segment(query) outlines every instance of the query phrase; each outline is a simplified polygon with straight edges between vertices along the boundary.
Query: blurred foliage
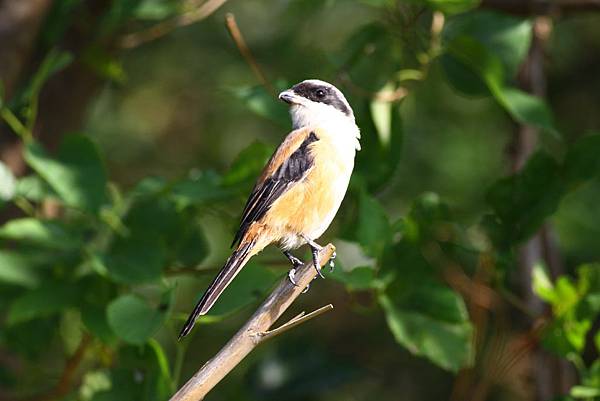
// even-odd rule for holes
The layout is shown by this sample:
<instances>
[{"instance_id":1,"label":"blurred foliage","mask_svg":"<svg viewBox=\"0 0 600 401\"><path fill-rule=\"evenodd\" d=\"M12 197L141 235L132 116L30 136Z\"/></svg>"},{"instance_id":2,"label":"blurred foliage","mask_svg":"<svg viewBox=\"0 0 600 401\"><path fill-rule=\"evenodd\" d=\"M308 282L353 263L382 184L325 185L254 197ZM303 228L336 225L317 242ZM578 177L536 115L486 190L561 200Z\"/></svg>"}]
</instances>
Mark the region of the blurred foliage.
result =
<instances>
[{"instance_id":1,"label":"blurred foliage","mask_svg":"<svg viewBox=\"0 0 600 401\"><path fill-rule=\"evenodd\" d=\"M600 127L596 117L579 122L578 91L598 108L595 68L573 79L578 61L594 53L576 43L583 39L599 49L598 20L559 25L549 51L568 54L558 64L550 63L549 101L525 93L514 80L531 44L532 21L481 9L477 0L341 0L330 1L292 0L265 5L258 1L228 2L258 59L276 78L271 83L276 90L313 76L335 82L349 97L363 136L350 189L328 237L338 237L339 267L300 300L310 305L334 298L340 311L300 327L264 347L237 369L210 399L396 399L400 390L407 400L441 399L451 392L450 376L466 370L489 369L484 328L476 318L478 285L484 287L510 306L520 288L515 282L518 249L549 221L555 222L567 270L553 279L539 263L533 274L534 292L551 307L541 334L542 346L576 366L580 381L562 399L595 399L600 396L600 335L597 331L600 310L599 213L600 135L587 133ZM0 302L5 309L0 330L0 381L15 400L51 389L66 374L79 376L61 397L66 400L164 400L225 341L288 268L283 257L273 251L252 260L195 330L196 338L177 343L176 335L190 308L223 260L246 195L290 122L286 110L264 86L257 85L220 24L221 11L202 22L126 52L112 49L119 37L188 12L193 2L173 0L115 0L99 15L88 15L89 21L74 20L81 0L56 0L39 35L38 45L46 55L13 96L0 102L2 120L23 142L22 156L30 170L19 178L0 163L0 205L11 217L0 228ZM87 65L106 86L92 102L80 133L65 132L56 151L47 150L33 135L42 91L53 76L75 64ZM514 122L541 129L541 144L520 172L505 177L502 159ZM74 25L88 23L94 37L79 54L57 46ZM508 396L500 390L494 399L532 399L504 383ZM528 325L521 315L507 331L510 335ZM15 359L20 367L13 370L7 361Z\"/></svg>"}]
</instances>

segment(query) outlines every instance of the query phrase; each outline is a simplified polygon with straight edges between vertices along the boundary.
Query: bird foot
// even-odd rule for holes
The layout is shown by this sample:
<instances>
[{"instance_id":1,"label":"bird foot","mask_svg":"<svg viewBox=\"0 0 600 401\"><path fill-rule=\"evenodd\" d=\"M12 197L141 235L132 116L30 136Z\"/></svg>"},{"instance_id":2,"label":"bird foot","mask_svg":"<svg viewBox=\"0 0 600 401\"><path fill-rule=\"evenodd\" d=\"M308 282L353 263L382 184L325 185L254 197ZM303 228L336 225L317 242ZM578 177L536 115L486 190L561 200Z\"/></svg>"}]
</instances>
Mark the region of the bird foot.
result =
<instances>
[{"instance_id":1,"label":"bird foot","mask_svg":"<svg viewBox=\"0 0 600 401\"><path fill-rule=\"evenodd\" d=\"M335 264L334 260L336 259L337 255L335 251L334 251L329 261L329 264L330 272L333 272L335 268Z\"/></svg>"},{"instance_id":2,"label":"bird foot","mask_svg":"<svg viewBox=\"0 0 600 401\"><path fill-rule=\"evenodd\" d=\"M295 279L296 268L292 268L288 273L288 278L291 283L295 286L297 287L298 285ZM308 284L306 288L302 291L302 294L307 293L310 287L310 284Z\"/></svg>"},{"instance_id":3,"label":"bird foot","mask_svg":"<svg viewBox=\"0 0 600 401\"><path fill-rule=\"evenodd\" d=\"M288 278L289 280L294 286L298 286L298 285L295 280L295 276L296 270L297 269L293 268L289 270L288 274Z\"/></svg>"}]
</instances>

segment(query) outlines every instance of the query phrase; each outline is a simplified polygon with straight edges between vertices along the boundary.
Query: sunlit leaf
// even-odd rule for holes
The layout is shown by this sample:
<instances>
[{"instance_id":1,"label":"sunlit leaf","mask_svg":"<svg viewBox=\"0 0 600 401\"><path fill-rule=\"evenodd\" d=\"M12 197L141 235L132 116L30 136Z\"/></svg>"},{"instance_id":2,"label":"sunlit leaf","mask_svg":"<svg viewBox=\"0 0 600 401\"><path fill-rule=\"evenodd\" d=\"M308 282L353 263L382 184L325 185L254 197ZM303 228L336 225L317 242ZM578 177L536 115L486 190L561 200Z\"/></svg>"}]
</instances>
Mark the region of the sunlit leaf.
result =
<instances>
[{"instance_id":1,"label":"sunlit leaf","mask_svg":"<svg viewBox=\"0 0 600 401\"><path fill-rule=\"evenodd\" d=\"M589 387L585 386L573 386L570 391L570 395L575 398L590 399L597 397L600 397L600 388Z\"/></svg>"},{"instance_id":2,"label":"sunlit leaf","mask_svg":"<svg viewBox=\"0 0 600 401\"><path fill-rule=\"evenodd\" d=\"M534 265L532 275L533 289L536 294L541 298L548 302L553 303L556 301L554 286L550 280L546 271L542 264L539 263Z\"/></svg>"},{"instance_id":3,"label":"sunlit leaf","mask_svg":"<svg viewBox=\"0 0 600 401\"><path fill-rule=\"evenodd\" d=\"M39 265L39 261L32 257L21 253L7 250L0 250L0 282L28 287L35 287L39 282L40 278L36 269Z\"/></svg>"},{"instance_id":4,"label":"sunlit leaf","mask_svg":"<svg viewBox=\"0 0 600 401\"><path fill-rule=\"evenodd\" d=\"M10 240L33 244L51 248L68 249L75 248L81 245L81 238L75 234L74 230L68 227L59 220L42 220L34 218L21 218L12 220L0 227L0 238Z\"/></svg>"},{"instance_id":5,"label":"sunlit leaf","mask_svg":"<svg viewBox=\"0 0 600 401\"><path fill-rule=\"evenodd\" d=\"M559 136L558 131L554 126L552 114L543 100L507 85L504 68L499 58L488 50L480 43L468 36L460 36L451 41L448 46L449 53L480 77L498 103L518 122L540 128L555 136Z\"/></svg>"},{"instance_id":6,"label":"sunlit leaf","mask_svg":"<svg viewBox=\"0 0 600 401\"><path fill-rule=\"evenodd\" d=\"M27 199L38 202L42 201L45 199L53 197L58 199L58 197L46 181L45 182L39 175L34 174L20 178L17 182L16 191L17 195L22 196Z\"/></svg>"},{"instance_id":7,"label":"sunlit leaf","mask_svg":"<svg viewBox=\"0 0 600 401\"><path fill-rule=\"evenodd\" d=\"M17 181L12 172L7 165L0 161L0 205L4 202L9 201L12 199L16 192Z\"/></svg>"},{"instance_id":8,"label":"sunlit leaf","mask_svg":"<svg viewBox=\"0 0 600 401\"><path fill-rule=\"evenodd\" d=\"M134 14L135 18L142 20L147 20L151 21L164 19L174 15L181 11L181 2L174 0L143 0L137 7Z\"/></svg>"},{"instance_id":9,"label":"sunlit leaf","mask_svg":"<svg viewBox=\"0 0 600 401\"><path fill-rule=\"evenodd\" d=\"M448 43L459 36L466 35L476 40L499 59L507 78L515 77L529 50L532 34L532 21L524 18L518 18L505 14L484 10L479 10L453 17L444 25L443 36L444 43ZM473 95L485 95L489 93L484 84L468 67L456 60L452 54L444 54L441 59L443 68L449 79L450 83L462 92Z\"/></svg>"}]
</instances>

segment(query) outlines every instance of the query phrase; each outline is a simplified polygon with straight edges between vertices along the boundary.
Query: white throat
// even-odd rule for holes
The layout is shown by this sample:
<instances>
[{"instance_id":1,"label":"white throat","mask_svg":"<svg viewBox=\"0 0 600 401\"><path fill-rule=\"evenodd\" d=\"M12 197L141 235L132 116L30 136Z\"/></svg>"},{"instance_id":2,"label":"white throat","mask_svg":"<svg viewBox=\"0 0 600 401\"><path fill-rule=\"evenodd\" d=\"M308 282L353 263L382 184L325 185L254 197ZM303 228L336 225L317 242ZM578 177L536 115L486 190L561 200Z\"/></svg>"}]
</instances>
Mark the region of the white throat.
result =
<instances>
[{"instance_id":1,"label":"white throat","mask_svg":"<svg viewBox=\"0 0 600 401\"><path fill-rule=\"evenodd\" d=\"M340 136L339 139L344 142L349 141L357 151L361 149L359 141L360 137L360 132L353 117L348 116L328 105L320 103L313 103L309 105L293 105L289 108L292 121L293 129L297 129L309 126L319 127Z\"/></svg>"}]
</instances>

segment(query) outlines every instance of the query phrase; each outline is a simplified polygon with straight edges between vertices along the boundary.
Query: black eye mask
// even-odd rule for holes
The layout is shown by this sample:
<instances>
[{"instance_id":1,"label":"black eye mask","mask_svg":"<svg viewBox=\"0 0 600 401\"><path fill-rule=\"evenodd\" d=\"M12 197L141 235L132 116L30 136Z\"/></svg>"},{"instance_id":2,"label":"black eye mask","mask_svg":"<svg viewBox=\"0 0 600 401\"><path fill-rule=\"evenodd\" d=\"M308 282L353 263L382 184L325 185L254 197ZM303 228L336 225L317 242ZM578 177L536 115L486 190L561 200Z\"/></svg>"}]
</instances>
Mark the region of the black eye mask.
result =
<instances>
[{"instance_id":1,"label":"black eye mask","mask_svg":"<svg viewBox=\"0 0 600 401\"><path fill-rule=\"evenodd\" d=\"M343 113L348 116L352 114L350 110L342 99L340 98L335 90L329 87L311 83L304 82L294 86L292 89L294 93L312 101L327 104L332 106Z\"/></svg>"}]
</instances>

